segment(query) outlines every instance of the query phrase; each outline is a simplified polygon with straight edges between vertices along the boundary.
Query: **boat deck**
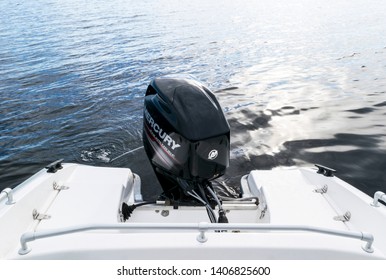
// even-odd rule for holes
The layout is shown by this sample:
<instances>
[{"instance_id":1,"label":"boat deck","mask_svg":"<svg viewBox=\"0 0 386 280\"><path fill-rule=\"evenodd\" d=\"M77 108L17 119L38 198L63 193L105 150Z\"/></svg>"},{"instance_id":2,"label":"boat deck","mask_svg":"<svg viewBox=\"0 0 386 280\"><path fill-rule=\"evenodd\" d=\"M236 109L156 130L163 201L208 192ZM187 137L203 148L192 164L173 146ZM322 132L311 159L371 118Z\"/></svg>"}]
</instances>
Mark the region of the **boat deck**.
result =
<instances>
[{"instance_id":1,"label":"boat deck","mask_svg":"<svg viewBox=\"0 0 386 280\"><path fill-rule=\"evenodd\" d=\"M386 219L386 206L373 207L371 198L335 177L328 177L318 174L312 169L253 171L241 180L244 198L253 197L248 201L236 201L224 202L223 206L230 224L210 224L205 208L200 206L181 206L177 208L161 203L141 206L136 209L127 221L123 223L120 211L122 203L134 204L142 201L139 178L128 169L95 167L71 164L66 164L57 173L47 173L43 170L14 190L15 205L5 205L1 200L0 223L6 227L0 234L0 239L5 242L0 249L0 258L21 259L131 259L166 258L195 259L199 258L220 259L384 259L386 250L386 227L381 226ZM258 197L259 204L252 198Z\"/></svg>"}]
</instances>

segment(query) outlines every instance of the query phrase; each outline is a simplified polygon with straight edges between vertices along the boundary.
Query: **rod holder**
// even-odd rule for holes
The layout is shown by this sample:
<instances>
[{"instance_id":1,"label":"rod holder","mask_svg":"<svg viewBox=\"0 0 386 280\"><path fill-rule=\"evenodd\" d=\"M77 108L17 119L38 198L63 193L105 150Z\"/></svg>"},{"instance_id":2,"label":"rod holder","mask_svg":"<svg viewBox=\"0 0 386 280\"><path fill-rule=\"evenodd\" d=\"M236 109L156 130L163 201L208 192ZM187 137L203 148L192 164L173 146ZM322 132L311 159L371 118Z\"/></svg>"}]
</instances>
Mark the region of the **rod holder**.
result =
<instances>
[{"instance_id":1,"label":"rod holder","mask_svg":"<svg viewBox=\"0 0 386 280\"><path fill-rule=\"evenodd\" d=\"M380 191L377 191L374 195L373 202L370 204L374 207L378 207L380 206L379 204L379 200L380 200L386 203L386 194Z\"/></svg>"},{"instance_id":2,"label":"rod holder","mask_svg":"<svg viewBox=\"0 0 386 280\"><path fill-rule=\"evenodd\" d=\"M16 202L13 197L13 190L11 188L7 188L3 190L2 190L0 194L0 197L5 194L5 197L7 197L7 200L5 204L7 205L11 205L16 203Z\"/></svg>"}]
</instances>

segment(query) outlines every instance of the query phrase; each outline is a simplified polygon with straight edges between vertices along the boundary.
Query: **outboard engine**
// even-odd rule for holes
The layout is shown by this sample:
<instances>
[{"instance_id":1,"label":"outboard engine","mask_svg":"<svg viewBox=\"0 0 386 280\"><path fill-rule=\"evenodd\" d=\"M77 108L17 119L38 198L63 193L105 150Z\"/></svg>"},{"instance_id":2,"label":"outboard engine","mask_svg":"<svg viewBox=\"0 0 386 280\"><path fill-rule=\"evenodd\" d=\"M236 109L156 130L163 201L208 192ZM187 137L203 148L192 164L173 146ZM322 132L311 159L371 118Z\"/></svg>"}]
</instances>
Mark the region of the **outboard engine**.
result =
<instances>
[{"instance_id":1,"label":"outboard engine","mask_svg":"<svg viewBox=\"0 0 386 280\"><path fill-rule=\"evenodd\" d=\"M224 174L226 169L229 165L230 141L230 128L221 108L213 93L203 85L192 79L169 77L162 77L153 79L147 89L144 104L144 115L143 142L145 150L164 192L163 196L169 200L181 203L196 199L204 204L209 201L205 198L213 191L210 181Z\"/></svg>"}]
</instances>

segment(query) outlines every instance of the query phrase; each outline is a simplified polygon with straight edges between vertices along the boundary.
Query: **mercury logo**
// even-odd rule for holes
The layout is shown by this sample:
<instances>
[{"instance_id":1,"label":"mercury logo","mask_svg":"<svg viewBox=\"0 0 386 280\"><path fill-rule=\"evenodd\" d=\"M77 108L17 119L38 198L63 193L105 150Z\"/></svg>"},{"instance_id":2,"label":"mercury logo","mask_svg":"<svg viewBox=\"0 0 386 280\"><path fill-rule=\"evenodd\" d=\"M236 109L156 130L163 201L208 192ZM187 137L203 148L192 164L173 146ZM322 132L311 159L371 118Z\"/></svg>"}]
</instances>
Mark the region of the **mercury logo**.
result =
<instances>
[{"instance_id":1,"label":"mercury logo","mask_svg":"<svg viewBox=\"0 0 386 280\"><path fill-rule=\"evenodd\" d=\"M168 134L161 128L159 124L157 124L151 116L149 112L145 109L144 113L147 121L153 132L152 133L156 135L163 143L165 143L173 150L180 147L180 144L176 143L176 141Z\"/></svg>"},{"instance_id":2,"label":"mercury logo","mask_svg":"<svg viewBox=\"0 0 386 280\"><path fill-rule=\"evenodd\" d=\"M215 150L211 150L208 155L208 159L211 160L212 160L216 159L218 155L218 151L214 149Z\"/></svg>"}]
</instances>

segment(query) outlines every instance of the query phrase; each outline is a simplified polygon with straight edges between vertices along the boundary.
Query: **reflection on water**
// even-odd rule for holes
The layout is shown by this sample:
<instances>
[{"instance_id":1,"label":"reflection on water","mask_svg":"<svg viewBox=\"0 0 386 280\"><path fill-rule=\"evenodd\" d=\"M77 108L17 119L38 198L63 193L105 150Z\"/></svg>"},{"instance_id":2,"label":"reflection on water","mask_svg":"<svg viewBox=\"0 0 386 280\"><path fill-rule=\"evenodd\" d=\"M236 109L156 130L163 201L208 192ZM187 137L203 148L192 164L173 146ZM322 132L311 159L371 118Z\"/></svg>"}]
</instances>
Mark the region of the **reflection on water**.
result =
<instances>
[{"instance_id":1,"label":"reflection on water","mask_svg":"<svg viewBox=\"0 0 386 280\"><path fill-rule=\"evenodd\" d=\"M318 163L337 169L339 176L370 194L379 189L385 190L386 148L386 130L384 122L386 111L386 44L380 35L386 32L386 3L374 0L336 0L243 1L242 5L236 1L227 0L218 5L217 1L136 1L124 0L102 1L47 0L18 2L6 0L0 2L0 140L0 188L14 186L50 162L63 157L66 161L97 165L129 167L141 176L148 197L160 192L143 150L119 156L141 146L143 96L149 81L156 76L176 73L191 74L209 86L216 94L225 112L231 127L231 165L219 188L230 193L237 188L240 177L253 169L271 169L279 166L306 165Z\"/></svg>"}]
</instances>

